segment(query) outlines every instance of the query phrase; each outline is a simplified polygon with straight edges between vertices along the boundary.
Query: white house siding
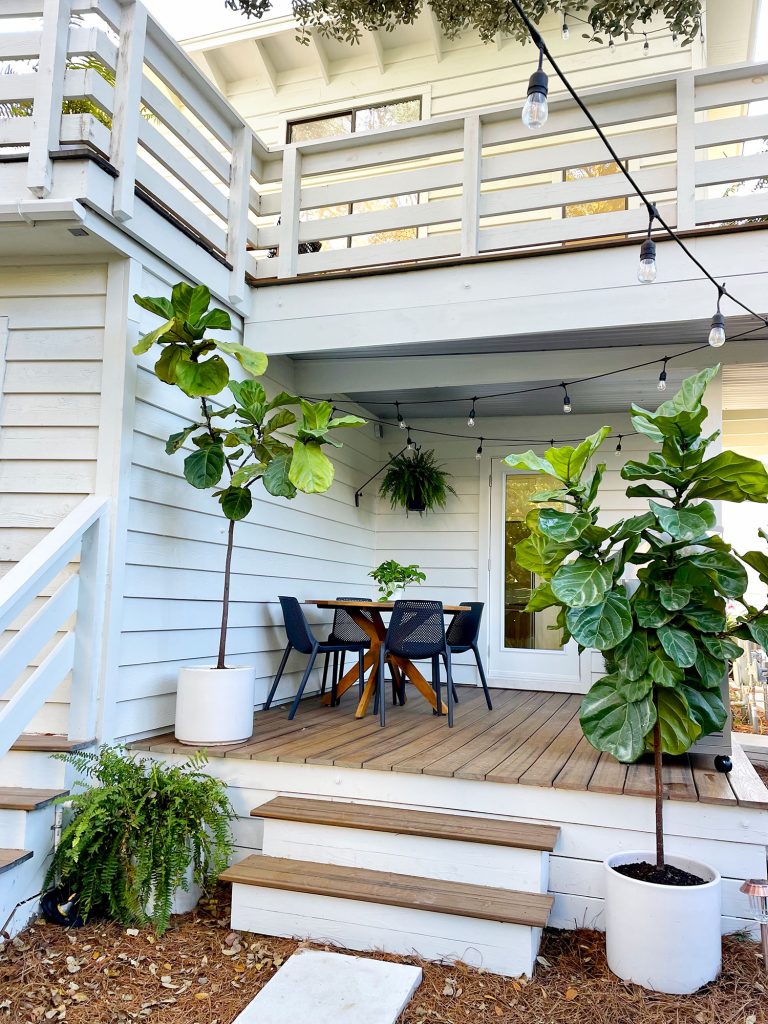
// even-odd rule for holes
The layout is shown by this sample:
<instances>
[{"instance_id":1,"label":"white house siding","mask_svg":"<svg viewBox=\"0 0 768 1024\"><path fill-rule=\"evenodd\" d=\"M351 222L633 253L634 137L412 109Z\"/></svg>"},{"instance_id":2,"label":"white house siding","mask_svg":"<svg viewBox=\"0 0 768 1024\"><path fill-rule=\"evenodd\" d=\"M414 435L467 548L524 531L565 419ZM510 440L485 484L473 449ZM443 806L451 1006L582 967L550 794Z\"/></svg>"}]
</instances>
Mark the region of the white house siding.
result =
<instances>
[{"instance_id":1,"label":"white house siding","mask_svg":"<svg viewBox=\"0 0 768 1024\"><path fill-rule=\"evenodd\" d=\"M156 379L150 371L153 355L143 356L137 382L124 595L120 644L115 733L124 736L146 733L173 725L177 669L183 664L208 664L216 657L227 524L211 494L191 488L183 478L184 450L171 457L164 453L164 441L195 413L195 404ZM370 426L342 432L344 447L331 453L336 467L335 483L326 495L299 495L292 503L270 497L262 488L254 490L254 511L237 527L227 661L256 666L257 704L264 700L285 644L278 594L307 598L372 593L367 574L373 565L375 517L368 503L356 510L353 492L379 466L379 444ZM273 392L291 388L290 367L275 360L264 385ZM304 662L298 654L291 659L279 697L294 693ZM145 272L141 288L143 294L167 294L170 285ZM310 612L311 620L327 631L328 613ZM142 313L142 327L149 329L154 317Z\"/></svg>"},{"instance_id":2,"label":"white house siding","mask_svg":"<svg viewBox=\"0 0 768 1024\"><path fill-rule=\"evenodd\" d=\"M235 78L243 58L230 60L226 46L214 50L216 63L230 80L224 85L229 99L269 146L286 142L286 122L358 105L385 102L389 99L422 96L424 117L454 113L480 107L522 103L534 61L533 50L511 39L485 45L469 32L454 41L443 39L439 61L431 42L400 28L393 36L384 33L385 69L382 75L375 61L370 40L364 39L361 46L343 47L327 44L331 57L329 83L323 82L318 65L303 60L304 66L278 69L276 92L255 61L248 62L254 77ZM673 43L668 32L650 33L650 55L644 56L642 36L617 42L614 58L605 46L600 47L581 38L585 27L570 20L570 37L567 42L560 39L561 18L553 16L544 23L548 46L579 90L630 80L686 70L704 64L700 43L684 49ZM279 51L283 60L291 33L280 36ZM553 75L550 81L551 96L563 88ZM241 56L243 43L231 44Z\"/></svg>"},{"instance_id":3,"label":"white house siding","mask_svg":"<svg viewBox=\"0 0 768 1024\"><path fill-rule=\"evenodd\" d=\"M68 260L49 265L36 263L5 265L0 268L0 335L6 334L5 360L0 350L0 576L21 559L86 496L95 492L107 280L106 264L79 264ZM29 726L35 731L67 731L69 680L65 681ZM23 680L49 651L50 644L35 658L19 681ZM14 634L11 628L0 640L7 644ZM26 617L37 609L33 603Z\"/></svg>"}]
</instances>

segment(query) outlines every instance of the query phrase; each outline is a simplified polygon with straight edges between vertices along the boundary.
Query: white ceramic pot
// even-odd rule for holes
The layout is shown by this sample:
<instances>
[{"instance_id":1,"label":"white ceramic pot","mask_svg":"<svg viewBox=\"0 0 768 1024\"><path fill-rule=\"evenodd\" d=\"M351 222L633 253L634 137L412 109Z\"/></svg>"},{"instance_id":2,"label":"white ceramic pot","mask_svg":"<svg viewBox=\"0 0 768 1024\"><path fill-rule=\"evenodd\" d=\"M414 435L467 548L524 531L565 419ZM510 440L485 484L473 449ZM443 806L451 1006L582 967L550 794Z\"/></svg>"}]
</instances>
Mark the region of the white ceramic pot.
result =
<instances>
[{"instance_id":1,"label":"white ceramic pot","mask_svg":"<svg viewBox=\"0 0 768 1024\"><path fill-rule=\"evenodd\" d=\"M203 747L242 742L252 735L253 729L255 670L253 666L241 666L219 669L208 666L183 667L179 672L177 689L175 727L176 737L180 743Z\"/></svg>"},{"instance_id":2,"label":"white ceramic pot","mask_svg":"<svg viewBox=\"0 0 768 1024\"><path fill-rule=\"evenodd\" d=\"M632 851L615 855L604 861L606 950L609 968L619 977L652 990L672 994L690 994L717 977L721 968L721 878L718 872L705 864L680 856L667 856L667 863L705 879L705 884L696 886L668 886L632 879L615 871L614 866L642 861L655 863L655 854L647 851Z\"/></svg>"},{"instance_id":3,"label":"white ceramic pot","mask_svg":"<svg viewBox=\"0 0 768 1024\"><path fill-rule=\"evenodd\" d=\"M393 591L390 601L396 601L404 599L404 587L400 587Z\"/></svg>"},{"instance_id":4,"label":"white ceramic pot","mask_svg":"<svg viewBox=\"0 0 768 1024\"><path fill-rule=\"evenodd\" d=\"M185 873L185 880L188 887L186 890L180 886L175 889L171 907L171 914L184 914L193 910L197 905L202 894L202 889L194 881L194 864L190 861ZM154 889L146 906L147 913L151 915L154 909Z\"/></svg>"}]
</instances>

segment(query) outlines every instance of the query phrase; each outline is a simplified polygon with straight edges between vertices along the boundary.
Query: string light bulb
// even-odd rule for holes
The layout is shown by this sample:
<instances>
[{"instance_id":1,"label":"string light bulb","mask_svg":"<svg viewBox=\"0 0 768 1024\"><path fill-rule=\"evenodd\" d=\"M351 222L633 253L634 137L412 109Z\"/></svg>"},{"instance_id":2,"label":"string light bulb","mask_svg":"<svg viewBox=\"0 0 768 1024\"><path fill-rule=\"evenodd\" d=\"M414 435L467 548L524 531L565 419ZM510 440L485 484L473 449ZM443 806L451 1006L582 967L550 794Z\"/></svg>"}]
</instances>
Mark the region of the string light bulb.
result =
<instances>
[{"instance_id":1,"label":"string light bulb","mask_svg":"<svg viewBox=\"0 0 768 1024\"><path fill-rule=\"evenodd\" d=\"M643 33L644 37L643 51L643 55L647 57L650 55L650 46L648 38L646 33Z\"/></svg>"},{"instance_id":2,"label":"string light bulb","mask_svg":"<svg viewBox=\"0 0 768 1024\"><path fill-rule=\"evenodd\" d=\"M615 450L617 454L622 452L622 443L623 435L619 434L618 437L618 442Z\"/></svg>"},{"instance_id":3,"label":"string light bulb","mask_svg":"<svg viewBox=\"0 0 768 1024\"><path fill-rule=\"evenodd\" d=\"M467 425L474 428L476 420L476 413L475 404L477 399L473 398L472 402L472 406L467 420Z\"/></svg>"},{"instance_id":4,"label":"string light bulb","mask_svg":"<svg viewBox=\"0 0 768 1024\"><path fill-rule=\"evenodd\" d=\"M532 130L536 130L542 127L548 119L548 77L543 68L543 59L544 55L543 46L539 45L539 61L537 70L530 76L526 101L522 111L522 120L525 126Z\"/></svg>"},{"instance_id":5,"label":"string light bulb","mask_svg":"<svg viewBox=\"0 0 768 1024\"><path fill-rule=\"evenodd\" d=\"M411 437L409 432L408 434L406 444L407 450L411 451L415 449L415 443Z\"/></svg>"},{"instance_id":6,"label":"string light bulb","mask_svg":"<svg viewBox=\"0 0 768 1024\"><path fill-rule=\"evenodd\" d=\"M476 451L475 458L477 461L481 460L483 453L483 437L480 438L480 443Z\"/></svg>"},{"instance_id":7,"label":"string light bulb","mask_svg":"<svg viewBox=\"0 0 768 1024\"><path fill-rule=\"evenodd\" d=\"M720 304L724 291L724 285L718 288L718 295L716 311L712 319L708 340L709 345L714 348L721 348L726 342L725 319L720 310Z\"/></svg>"},{"instance_id":8,"label":"string light bulb","mask_svg":"<svg viewBox=\"0 0 768 1024\"><path fill-rule=\"evenodd\" d=\"M570 30L564 15L561 33L562 39L566 42L569 38L570 34Z\"/></svg>"},{"instance_id":9,"label":"string light bulb","mask_svg":"<svg viewBox=\"0 0 768 1024\"><path fill-rule=\"evenodd\" d=\"M407 429L407 426L403 417L400 411L399 402L396 401L395 403L397 414L397 422L400 429L403 430Z\"/></svg>"},{"instance_id":10,"label":"string light bulb","mask_svg":"<svg viewBox=\"0 0 768 1024\"><path fill-rule=\"evenodd\" d=\"M570 396L569 396L566 384L564 382L560 385L563 389L564 394L563 399L563 414L570 414L572 411L572 405Z\"/></svg>"},{"instance_id":11,"label":"string light bulb","mask_svg":"<svg viewBox=\"0 0 768 1024\"><path fill-rule=\"evenodd\" d=\"M664 392L667 388L667 373L666 369L668 357L664 357L663 362L663 367L659 375L657 386L657 391Z\"/></svg>"},{"instance_id":12,"label":"string light bulb","mask_svg":"<svg viewBox=\"0 0 768 1024\"><path fill-rule=\"evenodd\" d=\"M657 273L656 256L656 245L651 236L652 229L654 220L657 214L655 206L650 203L648 207L649 221L646 237L641 246L640 259L637 276L640 283L651 283L656 280Z\"/></svg>"},{"instance_id":13,"label":"string light bulb","mask_svg":"<svg viewBox=\"0 0 768 1024\"><path fill-rule=\"evenodd\" d=\"M617 49L613 38L611 37L609 40L608 47L609 51L612 56L616 56Z\"/></svg>"}]
</instances>

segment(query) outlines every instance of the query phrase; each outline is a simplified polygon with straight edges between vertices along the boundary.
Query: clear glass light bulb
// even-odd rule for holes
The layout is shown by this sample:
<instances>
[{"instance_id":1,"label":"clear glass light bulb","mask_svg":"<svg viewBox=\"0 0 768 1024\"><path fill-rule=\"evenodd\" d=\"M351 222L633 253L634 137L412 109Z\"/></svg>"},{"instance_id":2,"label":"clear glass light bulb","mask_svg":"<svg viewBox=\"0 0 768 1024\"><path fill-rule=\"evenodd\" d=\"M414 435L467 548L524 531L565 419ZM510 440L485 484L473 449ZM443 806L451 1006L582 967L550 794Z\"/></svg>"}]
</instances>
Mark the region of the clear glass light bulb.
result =
<instances>
[{"instance_id":1,"label":"clear glass light bulb","mask_svg":"<svg viewBox=\"0 0 768 1024\"><path fill-rule=\"evenodd\" d=\"M656 260L653 258L640 259L637 276L640 283L651 283L656 280L657 272Z\"/></svg>"},{"instance_id":2,"label":"clear glass light bulb","mask_svg":"<svg viewBox=\"0 0 768 1024\"><path fill-rule=\"evenodd\" d=\"M664 392L667 388L667 384L665 379L660 378L657 387L657 391Z\"/></svg>"},{"instance_id":3,"label":"clear glass light bulb","mask_svg":"<svg viewBox=\"0 0 768 1024\"><path fill-rule=\"evenodd\" d=\"M608 45L610 54L615 57L616 52L616 48L614 40L611 38Z\"/></svg>"},{"instance_id":4,"label":"clear glass light bulb","mask_svg":"<svg viewBox=\"0 0 768 1024\"><path fill-rule=\"evenodd\" d=\"M469 417L468 416L467 424L470 428L475 426L475 418L474 413L471 413Z\"/></svg>"},{"instance_id":5,"label":"clear glass light bulb","mask_svg":"<svg viewBox=\"0 0 768 1024\"><path fill-rule=\"evenodd\" d=\"M476 452L475 459L479 461L481 459L482 455L482 448L479 447Z\"/></svg>"},{"instance_id":6,"label":"clear glass light bulb","mask_svg":"<svg viewBox=\"0 0 768 1024\"><path fill-rule=\"evenodd\" d=\"M547 95L541 92L533 92L528 95L522 111L522 120L525 126L533 130L541 128L546 123L548 116L548 106Z\"/></svg>"},{"instance_id":7,"label":"clear glass light bulb","mask_svg":"<svg viewBox=\"0 0 768 1024\"><path fill-rule=\"evenodd\" d=\"M725 343L726 339L725 326L720 324L714 324L709 332L708 341L710 346L714 348L722 347Z\"/></svg>"},{"instance_id":8,"label":"clear glass light bulb","mask_svg":"<svg viewBox=\"0 0 768 1024\"><path fill-rule=\"evenodd\" d=\"M568 25L564 21L562 28L561 35L563 40L565 41L569 40L570 32Z\"/></svg>"},{"instance_id":9,"label":"clear glass light bulb","mask_svg":"<svg viewBox=\"0 0 768 1024\"><path fill-rule=\"evenodd\" d=\"M398 422L399 428L402 430L406 430L407 426L403 418L401 417Z\"/></svg>"},{"instance_id":10,"label":"clear glass light bulb","mask_svg":"<svg viewBox=\"0 0 768 1024\"><path fill-rule=\"evenodd\" d=\"M565 401L563 407L563 413L568 414L572 413L572 406L570 401Z\"/></svg>"}]
</instances>

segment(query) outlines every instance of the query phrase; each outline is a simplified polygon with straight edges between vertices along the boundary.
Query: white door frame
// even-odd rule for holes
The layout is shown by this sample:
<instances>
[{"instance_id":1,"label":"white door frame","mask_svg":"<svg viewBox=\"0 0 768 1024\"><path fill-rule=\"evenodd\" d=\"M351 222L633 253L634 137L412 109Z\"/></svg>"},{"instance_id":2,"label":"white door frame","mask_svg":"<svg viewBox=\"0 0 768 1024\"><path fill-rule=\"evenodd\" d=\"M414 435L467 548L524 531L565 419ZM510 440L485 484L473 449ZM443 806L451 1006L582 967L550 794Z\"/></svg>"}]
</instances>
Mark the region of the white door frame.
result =
<instances>
[{"instance_id":1,"label":"white door frame","mask_svg":"<svg viewBox=\"0 0 768 1024\"><path fill-rule=\"evenodd\" d=\"M484 453L480 466L480 489L478 533L479 541L479 560L478 589L479 599L485 602L486 613L483 617L483 629L481 644L490 684L509 688L532 689L553 692L586 693L591 684L591 650L586 650L579 656L575 641L571 641L563 651L543 651L533 654L542 660L542 673L530 672L530 668L516 672L494 666L493 626L494 612L490 604L498 598L492 585L493 560L496 555L495 539L492 529L492 510L497 490L492 486L494 469L499 465L504 456ZM554 665L550 668L545 663L565 660L572 670L558 673Z\"/></svg>"}]
</instances>

